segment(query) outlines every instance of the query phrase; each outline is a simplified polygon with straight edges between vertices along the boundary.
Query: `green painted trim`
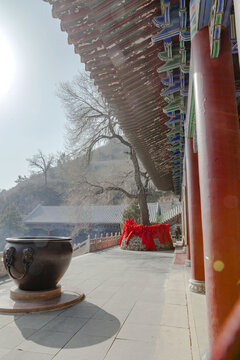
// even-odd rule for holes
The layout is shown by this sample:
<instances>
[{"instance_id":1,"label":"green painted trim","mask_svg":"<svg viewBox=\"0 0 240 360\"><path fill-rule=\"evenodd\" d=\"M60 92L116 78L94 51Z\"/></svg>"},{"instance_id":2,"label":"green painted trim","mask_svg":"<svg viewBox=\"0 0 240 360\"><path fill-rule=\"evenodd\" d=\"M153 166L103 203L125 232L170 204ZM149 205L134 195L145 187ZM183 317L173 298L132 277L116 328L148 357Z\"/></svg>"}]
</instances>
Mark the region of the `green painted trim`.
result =
<instances>
[{"instance_id":1,"label":"green painted trim","mask_svg":"<svg viewBox=\"0 0 240 360\"><path fill-rule=\"evenodd\" d=\"M192 0L190 4L190 16L191 22L190 20L190 25L191 41L197 32L198 30L200 11L200 0Z\"/></svg>"},{"instance_id":2,"label":"green painted trim","mask_svg":"<svg viewBox=\"0 0 240 360\"><path fill-rule=\"evenodd\" d=\"M167 105L167 106L163 108L163 111L165 114L170 112L179 111L181 110L181 99L179 98L174 101L173 101Z\"/></svg>"},{"instance_id":3,"label":"green painted trim","mask_svg":"<svg viewBox=\"0 0 240 360\"><path fill-rule=\"evenodd\" d=\"M197 137L196 126L196 122L194 127L193 142L193 152L196 153L198 152L198 148Z\"/></svg>"},{"instance_id":4,"label":"green painted trim","mask_svg":"<svg viewBox=\"0 0 240 360\"><path fill-rule=\"evenodd\" d=\"M179 49L175 47L172 50L172 46L173 45L169 46L167 51L163 51L158 53L158 58L162 61L167 61L171 59L172 59L173 56L179 55ZM169 50L170 48L171 50L171 51Z\"/></svg>"},{"instance_id":5,"label":"green painted trim","mask_svg":"<svg viewBox=\"0 0 240 360\"><path fill-rule=\"evenodd\" d=\"M176 134L179 134L179 127L178 129L174 127L174 128L169 131L166 135L169 140L172 136L176 136Z\"/></svg>"},{"instance_id":6,"label":"green painted trim","mask_svg":"<svg viewBox=\"0 0 240 360\"><path fill-rule=\"evenodd\" d=\"M191 104L189 118L188 130L187 137L189 138L193 138L194 132L194 127L196 122L195 107L195 100L194 89L192 92L191 100Z\"/></svg>"},{"instance_id":7,"label":"green painted trim","mask_svg":"<svg viewBox=\"0 0 240 360\"><path fill-rule=\"evenodd\" d=\"M212 58L218 58L220 51L220 40L214 40L213 43L212 54Z\"/></svg>"},{"instance_id":8,"label":"green painted trim","mask_svg":"<svg viewBox=\"0 0 240 360\"><path fill-rule=\"evenodd\" d=\"M231 39L237 39L236 28L235 14L231 14L230 17L229 22L230 20L231 28L230 26L231 30Z\"/></svg>"},{"instance_id":9,"label":"green painted trim","mask_svg":"<svg viewBox=\"0 0 240 360\"><path fill-rule=\"evenodd\" d=\"M180 67L181 71L185 74L188 74L190 70L190 65L184 64L184 63L180 65Z\"/></svg>"},{"instance_id":10,"label":"green painted trim","mask_svg":"<svg viewBox=\"0 0 240 360\"><path fill-rule=\"evenodd\" d=\"M167 50L169 60L171 57L172 59L173 54L172 45L172 43L168 45Z\"/></svg>"},{"instance_id":11,"label":"green painted trim","mask_svg":"<svg viewBox=\"0 0 240 360\"><path fill-rule=\"evenodd\" d=\"M175 98L173 94L170 94L164 97L164 101L166 101L168 103L173 103L171 102L175 101Z\"/></svg>"},{"instance_id":12,"label":"green painted trim","mask_svg":"<svg viewBox=\"0 0 240 360\"><path fill-rule=\"evenodd\" d=\"M169 70L172 70L179 67L180 65L180 54L176 54L178 55L173 56L173 58L169 60L164 64L157 69L157 72L160 73L165 72Z\"/></svg>"},{"instance_id":13,"label":"green painted trim","mask_svg":"<svg viewBox=\"0 0 240 360\"><path fill-rule=\"evenodd\" d=\"M210 50L210 54L211 58L218 58L220 53L221 43L221 34L223 17L223 13L221 12L217 13L218 4L219 0L214 0L212 3L210 20L209 21L209 34Z\"/></svg>"},{"instance_id":14,"label":"green painted trim","mask_svg":"<svg viewBox=\"0 0 240 360\"><path fill-rule=\"evenodd\" d=\"M187 60L187 56L186 49L185 49L181 51L181 62L182 64L186 64Z\"/></svg>"},{"instance_id":15,"label":"green painted trim","mask_svg":"<svg viewBox=\"0 0 240 360\"><path fill-rule=\"evenodd\" d=\"M177 150L179 150L179 144L176 145L169 148L168 149L168 150L173 152Z\"/></svg>"}]
</instances>

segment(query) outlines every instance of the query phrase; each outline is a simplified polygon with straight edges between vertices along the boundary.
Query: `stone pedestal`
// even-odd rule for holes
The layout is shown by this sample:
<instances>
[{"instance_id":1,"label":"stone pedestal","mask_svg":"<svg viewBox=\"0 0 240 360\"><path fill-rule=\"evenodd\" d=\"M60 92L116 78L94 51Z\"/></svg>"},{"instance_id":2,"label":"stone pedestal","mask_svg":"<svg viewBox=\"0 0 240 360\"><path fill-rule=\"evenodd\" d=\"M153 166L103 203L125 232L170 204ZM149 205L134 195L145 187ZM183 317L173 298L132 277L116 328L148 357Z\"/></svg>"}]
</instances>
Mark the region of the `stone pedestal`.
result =
<instances>
[{"instance_id":1,"label":"stone pedestal","mask_svg":"<svg viewBox=\"0 0 240 360\"><path fill-rule=\"evenodd\" d=\"M187 267L191 267L191 260L190 259L186 259L185 262L185 266Z\"/></svg>"},{"instance_id":2,"label":"stone pedestal","mask_svg":"<svg viewBox=\"0 0 240 360\"><path fill-rule=\"evenodd\" d=\"M9 295L9 290L5 289L1 290L0 303L0 313L11 313L15 314L22 313L43 312L47 311L60 309L68 307L73 305L83 300L85 295L82 292L75 289L61 288L61 286L58 286L54 289L43 291L29 291L21 290L16 287L11 289Z\"/></svg>"},{"instance_id":3,"label":"stone pedestal","mask_svg":"<svg viewBox=\"0 0 240 360\"><path fill-rule=\"evenodd\" d=\"M205 281L200 281L192 279L190 279L189 282L189 289L193 292L200 294L205 294Z\"/></svg>"}]
</instances>

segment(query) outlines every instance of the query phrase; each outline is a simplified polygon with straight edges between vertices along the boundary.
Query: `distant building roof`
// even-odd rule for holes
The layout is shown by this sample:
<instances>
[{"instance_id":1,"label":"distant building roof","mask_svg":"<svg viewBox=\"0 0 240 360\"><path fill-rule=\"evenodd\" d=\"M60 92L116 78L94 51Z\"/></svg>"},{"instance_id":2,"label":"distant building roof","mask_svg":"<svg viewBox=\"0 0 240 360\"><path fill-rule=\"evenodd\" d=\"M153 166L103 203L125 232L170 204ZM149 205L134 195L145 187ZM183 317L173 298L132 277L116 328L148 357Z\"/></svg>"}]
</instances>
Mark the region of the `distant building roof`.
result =
<instances>
[{"instance_id":1,"label":"distant building roof","mask_svg":"<svg viewBox=\"0 0 240 360\"><path fill-rule=\"evenodd\" d=\"M39 205L30 213L24 217L23 222L26 224L35 224L39 223L44 224L48 223L77 224L85 223L104 224L118 224L122 222L122 215L127 205L97 205L75 206L43 206ZM156 222L157 214L167 211L171 208L171 203L150 203L148 205L150 216L150 222Z\"/></svg>"}]
</instances>

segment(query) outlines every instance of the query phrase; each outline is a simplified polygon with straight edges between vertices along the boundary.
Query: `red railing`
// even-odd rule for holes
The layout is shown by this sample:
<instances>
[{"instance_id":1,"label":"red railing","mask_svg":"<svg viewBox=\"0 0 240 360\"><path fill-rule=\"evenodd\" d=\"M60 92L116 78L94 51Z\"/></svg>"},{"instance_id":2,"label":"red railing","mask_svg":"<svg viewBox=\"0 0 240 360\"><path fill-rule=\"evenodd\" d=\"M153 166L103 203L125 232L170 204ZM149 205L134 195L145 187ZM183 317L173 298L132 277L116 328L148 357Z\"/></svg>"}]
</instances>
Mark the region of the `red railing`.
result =
<instances>
[{"instance_id":1,"label":"red railing","mask_svg":"<svg viewBox=\"0 0 240 360\"><path fill-rule=\"evenodd\" d=\"M115 246L119 245L120 233L114 233L116 234L111 233L110 235L106 233L106 236L101 235L100 237L95 236L95 238L91 239L90 236L84 241L78 244L74 244L73 249L73 256L76 256L90 252L95 252L93 251L101 250Z\"/></svg>"},{"instance_id":2,"label":"red railing","mask_svg":"<svg viewBox=\"0 0 240 360\"><path fill-rule=\"evenodd\" d=\"M107 233L106 237L95 238L90 240L90 252L94 252L95 251L104 249L112 247L118 245L120 237L120 234L115 233L115 235L111 234L110 237Z\"/></svg>"}]
</instances>

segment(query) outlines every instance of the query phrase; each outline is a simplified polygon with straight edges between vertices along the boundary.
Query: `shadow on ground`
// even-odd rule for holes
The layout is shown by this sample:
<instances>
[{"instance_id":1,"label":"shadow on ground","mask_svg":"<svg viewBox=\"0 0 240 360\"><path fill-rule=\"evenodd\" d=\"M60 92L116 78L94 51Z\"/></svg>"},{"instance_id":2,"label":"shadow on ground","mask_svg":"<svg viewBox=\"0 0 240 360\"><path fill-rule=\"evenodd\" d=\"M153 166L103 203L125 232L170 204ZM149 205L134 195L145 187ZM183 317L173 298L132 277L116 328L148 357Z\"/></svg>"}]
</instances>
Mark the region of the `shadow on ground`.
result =
<instances>
[{"instance_id":1,"label":"shadow on ground","mask_svg":"<svg viewBox=\"0 0 240 360\"><path fill-rule=\"evenodd\" d=\"M117 318L94 304L84 301L80 303L62 311L54 311L50 312L26 314L20 317L16 316L15 319L15 324L21 332L23 337L30 342L51 348L59 348L63 347L70 348L79 348L86 347L103 342L112 337L120 330L120 323ZM29 332L33 328L33 333L29 336Z\"/></svg>"}]
</instances>

